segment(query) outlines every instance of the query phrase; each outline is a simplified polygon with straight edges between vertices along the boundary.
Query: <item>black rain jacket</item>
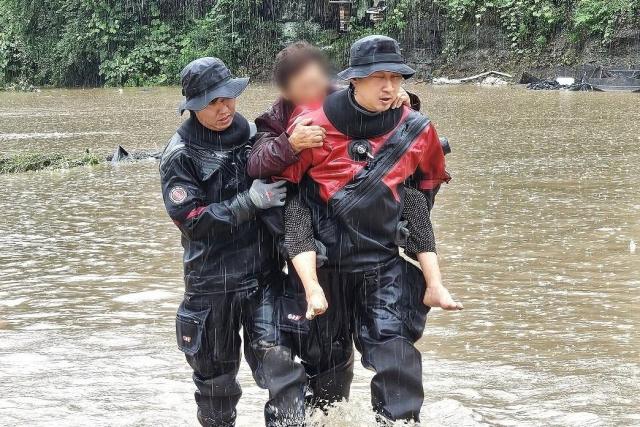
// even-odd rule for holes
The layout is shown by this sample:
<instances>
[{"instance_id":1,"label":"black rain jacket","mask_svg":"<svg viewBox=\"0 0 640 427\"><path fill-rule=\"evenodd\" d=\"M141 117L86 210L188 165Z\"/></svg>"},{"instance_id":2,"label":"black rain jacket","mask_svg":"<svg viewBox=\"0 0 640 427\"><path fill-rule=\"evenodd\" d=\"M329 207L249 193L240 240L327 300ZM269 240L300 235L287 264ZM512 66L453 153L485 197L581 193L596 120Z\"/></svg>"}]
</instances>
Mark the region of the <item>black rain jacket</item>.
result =
<instances>
[{"instance_id":1,"label":"black rain jacket","mask_svg":"<svg viewBox=\"0 0 640 427\"><path fill-rule=\"evenodd\" d=\"M160 162L160 174L164 204L169 215L180 230L182 235L185 287L187 293L213 293L244 290L257 285L259 275L278 269L279 261L275 259L276 253L271 235L265 228L257 214L257 209L247 196L252 180L245 172L247 155L251 145L250 125L244 117L236 113L231 126L223 132L211 131L200 124L194 114L182 124L166 146Z\"/></svg>"}]
</instances>

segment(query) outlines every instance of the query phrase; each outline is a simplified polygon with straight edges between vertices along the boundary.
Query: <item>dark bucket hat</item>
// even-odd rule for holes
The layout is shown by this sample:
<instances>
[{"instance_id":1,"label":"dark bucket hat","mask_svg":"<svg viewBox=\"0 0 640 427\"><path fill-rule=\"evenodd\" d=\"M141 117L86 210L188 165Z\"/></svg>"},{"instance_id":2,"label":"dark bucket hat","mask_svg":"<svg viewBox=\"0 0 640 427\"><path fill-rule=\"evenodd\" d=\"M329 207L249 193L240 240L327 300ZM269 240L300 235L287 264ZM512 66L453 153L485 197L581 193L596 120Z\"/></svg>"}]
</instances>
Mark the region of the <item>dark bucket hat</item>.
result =
<instances>
[{"instance_id":1,"label":"dark bucket hat","mask_svg":"<svg viewBox=\"0 0 640 427\"><path fill-rule=\"evenodd\" d=\"M405 79L410 78L416 72L405 63L405 59L402 55L398 42L392 38L380 35L372 35L360 39L354 42L350 49L350 54L349 67L342 72L338 73L338 77L345 80L366 77L375 72L380 71L386 71L401 74Z\"/></svg>"},{"instance_id":2,"label":"dark bucket hat","mask_svg":"<svg viewBox=\"0 0 640 427\"><path fill-rule=\"evenodd\" d=\"M232 78L230 71L220 59L212 57L205 57L194 60L190 63L182 70L181 74L182 94L186 97L179 107L179 113L181 114L186 110L199 111L205 108L210 102L216 98L236 98L244 91L248 84L249 78Z\"/></svg>"}]
</instances>

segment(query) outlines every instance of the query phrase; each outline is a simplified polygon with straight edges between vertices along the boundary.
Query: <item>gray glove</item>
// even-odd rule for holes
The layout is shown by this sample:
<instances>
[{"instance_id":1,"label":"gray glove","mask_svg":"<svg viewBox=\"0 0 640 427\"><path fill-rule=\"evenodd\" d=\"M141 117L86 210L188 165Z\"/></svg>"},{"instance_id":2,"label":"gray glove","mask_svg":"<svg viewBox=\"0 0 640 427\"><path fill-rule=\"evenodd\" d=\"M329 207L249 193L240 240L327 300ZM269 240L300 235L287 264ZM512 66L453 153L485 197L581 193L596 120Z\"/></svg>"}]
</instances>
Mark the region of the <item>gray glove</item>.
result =
<instances>
[{"instance_id":1,"label":"gray glove","mask_svg":"<svg viewBox=\"0 0 640 427\"><path fill-rule=\"evenodd\" d=\"M264 180L254 180L249 191L249 198L258 209L268 209L268 208L284 206L286 197L286 181L282 180L274 183L268 183Z\"/></svg>"}]
</instances>

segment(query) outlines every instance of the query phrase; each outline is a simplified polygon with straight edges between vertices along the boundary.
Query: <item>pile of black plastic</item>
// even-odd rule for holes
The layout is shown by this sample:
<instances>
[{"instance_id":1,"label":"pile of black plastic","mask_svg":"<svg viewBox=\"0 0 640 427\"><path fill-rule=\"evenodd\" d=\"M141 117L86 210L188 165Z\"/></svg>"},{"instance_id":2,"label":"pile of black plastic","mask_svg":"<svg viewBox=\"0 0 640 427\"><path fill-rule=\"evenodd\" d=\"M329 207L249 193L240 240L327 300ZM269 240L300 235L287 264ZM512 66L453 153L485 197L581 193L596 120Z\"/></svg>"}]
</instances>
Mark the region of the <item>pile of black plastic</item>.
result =
<instances>
[{"instance_id":1,"label":"pile of black plastic","mask_svg":"<svg viewBox=\"0 0 640 427\"><path fill-rule=\"evenodd\" d=\"M119 145L115 150L113 154L106 156L105 160L114 163L122 162L127 161L132 161L148 159L160 159L162 152L155 150L142 150L130 153L121 146Z\"/></svg>"},{"instance_id":2,"label":"pile of black plastic","mask_svg":"<svg viewBox=\"0 0 640 427\"><path fill-rule=\"evenodd\" d=\"M527 89L534 90L559 90L559 89L571 91L611 91L640 92L640 70L636 69L606 69L602 67L584 66L574 69L558 69L556 75L567 76L574 76L575 82L569 85L563 85L555 79L545 79L539 78L527 72L523 73L519 82L526 85Z\"/></svg>"},{"instance_id":3,"label":"pile of black plastic","mask_svg":"<svg viewBox=\"0 0 640 427\"><path fill-rule=\"evenodd\" d=\"M534 90L559 90L561 89L571 91L592 91L593 89L592 85L583 81L575 82L570 85L562 85L557 80L543 79L538 78L528 73L524 72L520 80L520 84L526 84L527 89Z\"/></svg>"},{"instance_id":4,"label":"pile of black plastic","mask_svg":"<svg viewBox=\"0 0 640 427\"><path fill-rule=\"evenodd\" d=\"M553 80L545 80L539 79L538 81L529 83L526 85L527 89L536 90L556 90L561 88L561 85L557 81Z\"/></svg>"}]
</instances>

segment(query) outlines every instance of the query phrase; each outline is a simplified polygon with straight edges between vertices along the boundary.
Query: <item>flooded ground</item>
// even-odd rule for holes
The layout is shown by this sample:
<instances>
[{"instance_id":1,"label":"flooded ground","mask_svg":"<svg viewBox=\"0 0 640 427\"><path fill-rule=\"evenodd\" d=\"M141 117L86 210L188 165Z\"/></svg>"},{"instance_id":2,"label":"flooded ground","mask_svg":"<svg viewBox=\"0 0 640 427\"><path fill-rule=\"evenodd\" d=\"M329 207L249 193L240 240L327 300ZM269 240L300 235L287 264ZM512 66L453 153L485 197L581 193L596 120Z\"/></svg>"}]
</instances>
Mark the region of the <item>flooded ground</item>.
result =
<instances>
[{"instance_id":1,"label":"flooded ground","mask_svg":"<svg viewBox=\"0 0 640 427\"><path fill-rule=\"evenodd\" d=\"M454 180L440 193L434 217L446 283L465 304L463 313L432 312L419 347L423 353L426 399L422 416L428 426L625 426L640 425L640 252L634 249L640 237L640 96L632 94L529 92L516 88L436 87L411 86L422 97L424 109L451 142L454 151L447 159ZM187 426L196 424L190 371L175 343L174 315L182 293L180 235L163 210L155 162L0 176L0 391L0 425ZM128 149L162 147L180 121L175 110L180 95L177 88L152 89L58 90L33 94L0 93L0 146L5 154L37 150L61 152L110 152L119 144ZM358 365L350 404L343 405L322 421L331 426L370 426L374 420L369 411L368 372ZM240 379L245 392L239 407L239 426L259 425L266 394L255 386L245 364ZM271 88L255 85L240 99L239 110L252 119L275 98Z\"/></svg>"}]
</instances>

